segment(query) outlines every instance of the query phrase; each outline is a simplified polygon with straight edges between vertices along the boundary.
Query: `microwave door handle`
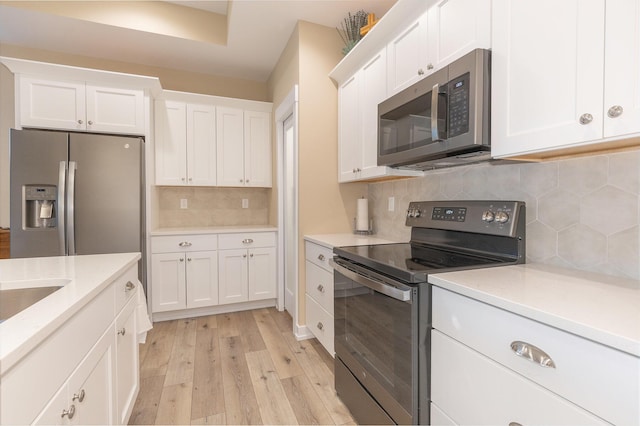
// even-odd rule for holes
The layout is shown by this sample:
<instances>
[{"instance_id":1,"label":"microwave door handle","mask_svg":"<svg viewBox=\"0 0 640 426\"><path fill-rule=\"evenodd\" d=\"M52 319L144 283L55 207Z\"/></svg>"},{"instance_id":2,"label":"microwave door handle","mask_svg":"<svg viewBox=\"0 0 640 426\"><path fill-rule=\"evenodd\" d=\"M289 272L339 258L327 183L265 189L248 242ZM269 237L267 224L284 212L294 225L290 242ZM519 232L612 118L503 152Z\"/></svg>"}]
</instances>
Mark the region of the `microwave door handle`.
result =
<instances>
[{"instance_id":1,"label":"microwave door handle","mask_svg":"<svg viewBox=\"0 0 640 426\"><path fill-rule=\"evenodd\" d=\"M432 88L431 109L431 131L432 141L439 141L440 137L438 125L438 118L439 96L439 90L440 86L437 82Z\"/></svg>"}]
</instances>

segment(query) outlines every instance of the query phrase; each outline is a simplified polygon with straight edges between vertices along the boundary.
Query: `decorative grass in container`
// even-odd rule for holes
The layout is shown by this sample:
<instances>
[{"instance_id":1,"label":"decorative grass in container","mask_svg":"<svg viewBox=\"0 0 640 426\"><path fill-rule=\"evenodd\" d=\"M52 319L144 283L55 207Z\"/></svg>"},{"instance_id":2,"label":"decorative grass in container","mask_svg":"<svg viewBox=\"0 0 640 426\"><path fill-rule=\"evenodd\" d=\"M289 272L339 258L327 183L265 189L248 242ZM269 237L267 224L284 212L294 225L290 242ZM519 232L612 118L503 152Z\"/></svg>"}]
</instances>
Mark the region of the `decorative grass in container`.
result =
<instances>
[{"instance_id":1,"label":"decorative grass in container","mask_svg":"<svg viewBox=\"0 0 640 426\"><path fill-rule=\"evenodd\" d=\"M349 12L347 17L343 21L337 30L346 46L342 50L343 54L345 55L359 42L362 37L359 29L367 24L368 13L362 10L360 10L352 14Z\"/></svg>"}]
</instances>

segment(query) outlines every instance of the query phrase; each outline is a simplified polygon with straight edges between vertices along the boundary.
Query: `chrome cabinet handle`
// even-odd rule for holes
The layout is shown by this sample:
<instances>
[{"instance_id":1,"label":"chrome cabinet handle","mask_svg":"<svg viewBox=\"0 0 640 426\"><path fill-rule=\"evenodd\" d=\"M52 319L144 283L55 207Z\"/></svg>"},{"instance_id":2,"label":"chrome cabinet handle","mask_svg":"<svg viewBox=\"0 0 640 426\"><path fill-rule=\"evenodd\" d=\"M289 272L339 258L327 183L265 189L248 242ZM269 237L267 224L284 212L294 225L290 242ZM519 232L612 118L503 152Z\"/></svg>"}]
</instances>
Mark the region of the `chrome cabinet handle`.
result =
<instances>
[{"instance_id":1,"label":"chrome cabinet handle","mask_svg":"<svg viewBox=\"0 0 640 426\"><path fill-rule=\"evenodd\" d=\"M430 63L427 65L427 69L430 70L434 69L434 65Z\"/></svg>"},{"instance_id":2,"label":"chrome cabinet handle","mask_svg":"<svg viewBox=\"0 0 640 426\"><path fill-rule=\"evenodd\" d=\"M79 119L78 121L77 119L78 124L83 124L83 120Z\"/></svg>"},{"instance_id":3,"label":"chrome cabinet handle","mask_svg":"<svg viewBox=\"0 0 640 426\"><path fill-rule=\"evenodd\" d=\"M190 262L192 261L192 258L189 258L187 259L189 263Z\"/></svg>"},{"instance_id":4,"label":"chrome cabinet handle","mask_svg":"<svg viewBox=\"0 0 640 426\"><path fill-rule=\"evenodd\" d=\"M76 409L75 410L75 405L72 404L68 410L64 410L62 411L61 418L63 418L66 416L70 419L72 419L74 417Z\"/></svg>"},{"instance_id":5,"label":"chrome cabinet handle","mask_svg":"<svg viewBox=\"0 0 640 426\"><path fill-rule=\"evenodd\" d=\"M322 286L321 284L317 286L317 290L322 293L324 293L324 289L323 284Z\"/></svg>"},{"instance_id":6,"label":"chrome cabinet handle","mask_svg":"<svg viewBox=\"0 0 640 426\"><path fill-rule=\"evenodd\" d=\"M93 125L93 121L91 120L89 120L88 123L89 125Z\"/></svg>"},{"instance_id":7,"label":"chrome cabinet handle","mask_svg":"<svg viewBox=\"0 0 640 426\"><path fill-rule=\"evenodd\" d=\"M135 288L135 284L130 281L128 281L125 286L125 292L127 292L133 290Z\"/></svg>"},{"instance_id":8,"label":"chrome cabinet handle","mask_svg":"<svg viewBox=\"0 0 640 426\"><path fill-rule=\"evenodd\" d=\"M243 254L243 258L246 258L247 256L247 254Z\"/></svg>"},{"instance_id":9,"label":"chrome cabinet handle","mask_svg":"<svg viewBox=\"0 0 640 426\"><path fill-rule=\"evenodd\" d=\"M192 243L191 243L187 241L184 241L177 244L181 247L188 247L192 246Z\"/></svg>"},{"instance_id":10,"label":"chrome cabinet handle","mask_svg":"<svg viewBox=\"0 0 640 426\"><path fill-rule=\"evenodd\" d=\"M323 254L319 254L318 257L319 260L321 261L325 261L326 257Z\"/></svg>"},{"instance_id":11,"label":"chrome cabinet handle","mask_svg":"<svg viewBox=\"0 0 640 426\"><path fill-rule=\"evenodd\" d=\"M117 334L123 336L126 334L126 329L123 327L122 329L118 330Z\"/></svg>"},{"instance_id":12,"label":"chrome cabinet handle","mask_svg":"<svg viewBox=\"0 0 640 426\"><path fill-rule=\"evenodd\" d=\"M623 112L623 107L619 105L615 105L611 107L610 107L607 113L610 118L615 118L620 116Z\"/></svg>"},{"instance_id":13,"label":"chrome cabinet handle","mask_svg":"<svg viewBox=\"0 0 640 426\"><path fill-rule=\"evenodd\" d=\"M548 368L556 368L555 364L549 355L537 347L528 343L521 341L513 341L510 346L512 350L516 355L526 359L543 367Z\"/></svg>"},{"instance_id":14,"label":"chrome cabinet handle","mask_svg":"<svg viewBox=\"0 0 640 426\"><path fill-rule=\"evenodd\" d=\"M245 244L250 244L254 242L254 240L249 238L242 240L242 243Z\"/></svg>"},{"instance_id":15,"label":"chrome cabinet handle","mask_svg":"<svg viewBox=\"0 0 640 426\"><path fill-rule=\"evenodd\" d=\"M320 330L324 329L322 328L324 327L322 322L318 322L317 327Z\"/></svg>"},{"instance_id":16,"label":"chrome cabinet handle","mask_svg":"<svg viewBox=\"0 0 640 426\"><path fill-rule=\"evenodd\" d=\"M580 124L585 125L590 123L593 121L593 117L592 115L588 113L585 113L581 115L579 120Z\"/></svg>"},{"instance_id":17,"label":"chrome cabinet handle","mask_svg":"<svg viewBox=\"0 0 640 426\"><path fill-rule=\"evenodd\" d=\"M425 74L424 70L421 68L419 68L417 73L420 77L421 76Z\"/></svg>"},{"instance_id":18,"label":"chrome cabinet handle","mask_svg":"<svg viewBox=\"0 0 640 426\"><path fill-rule=\"evenodd\" d=\"M72 398L72 402L77 400L82 403L85 397L85 390L83 389L82 388L79 394L74 394Z\"/></svg>"},{"instance_id":19,"label":"chrome cabinet handle","mask_svg":"<svg viewBox=\"0 0 640 426\"><path fill-rule=\"evenodd\" d=\"M180 262L184 262L184 258L180 258Z\"/></svg>"},{"instance_id":20,"label":"chrome cabinet handle","mask_svg":"<svg viewBox=\"0 0 640 426\"><path fill-rule=\"evenodd\" d=\"M253 258L254 256L253 252L252 254L251 252L250 257Z\"/></svg>"}]
</instances>

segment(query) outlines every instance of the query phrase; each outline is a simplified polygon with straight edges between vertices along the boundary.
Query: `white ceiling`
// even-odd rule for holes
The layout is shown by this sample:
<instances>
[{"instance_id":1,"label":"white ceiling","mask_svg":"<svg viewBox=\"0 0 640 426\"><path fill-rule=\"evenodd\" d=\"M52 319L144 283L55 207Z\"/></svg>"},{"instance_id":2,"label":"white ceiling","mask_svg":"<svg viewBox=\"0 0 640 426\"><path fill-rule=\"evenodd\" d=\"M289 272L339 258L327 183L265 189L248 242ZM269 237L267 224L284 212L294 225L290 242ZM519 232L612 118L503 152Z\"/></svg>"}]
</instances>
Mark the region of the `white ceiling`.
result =
<instances>
[{"instance_id":1,"label":"white ceiling","mask_svg":"<svg viewBox=\"0 0 640 426\"><path fill-rule=\"evenodd\" d=\"M0 5L0 42L10 44L79 55L202 73L261 81L267 80L292 33L298 20L303 20L331 27L338 27L347 13L362 10L375 13L380 18L397 0L234 0L228 5L226 1L177 1L171 2L228 16L228 33L226 46L102 24L20 8Z\"/></svg>"}]
</instances>

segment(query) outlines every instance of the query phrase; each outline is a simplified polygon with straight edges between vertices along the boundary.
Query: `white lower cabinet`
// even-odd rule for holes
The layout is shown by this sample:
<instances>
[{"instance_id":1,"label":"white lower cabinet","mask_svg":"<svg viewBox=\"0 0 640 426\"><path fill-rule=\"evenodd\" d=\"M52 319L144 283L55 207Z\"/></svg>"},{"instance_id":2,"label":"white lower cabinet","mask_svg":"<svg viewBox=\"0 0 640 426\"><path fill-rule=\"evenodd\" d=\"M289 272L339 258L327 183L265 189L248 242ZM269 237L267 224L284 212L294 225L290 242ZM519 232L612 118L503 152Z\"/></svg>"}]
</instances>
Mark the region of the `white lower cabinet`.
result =
<instances>
[{"instance_id":1,"label":"white lower cabinet","mask_svg":"<svg viewBox=\"0 0 640 426\"><path fill-rule=\"evenodd\" d=\"M181 235L152 237L151 269L152 273L152 309L153 313L218 305L218 276L217 235L213 235Z\"/></svg>"},{"instance_id":2,"label":"white lower cabinet","mask_svg":"<svg viewBox=\"0 0 640 426\"><path fill-rule=\"evenodd\" d=\"M129 418L135 402L139 388L139 360L138 345L136 333L137 328L135 311L137 300L132 299L120 313L116 319L115 328L116 336L115 345L116 349L115 352L117 369L116 376L116 387L117 403L116 407L117 423L126 424Z\"/></svg>"},{"instance_id":3,"label":"white lower cabinet","mask_svg":"<svg viewBox=\"0 0 640 426\"><path fill-rule=\"evenodd\" d=\"M227 304L276 298L276 260L275 233L270 233L260 234L253 233L243 234L226 234L220 236L219 267L219 281L220 287L219 304Z\"/></svg>"},{"instance_id":4,"label":"white lower cabinet","mask_svg":"<svg viewBox=\"0 0 640 426\"><path fill-rule=\"evenodd\" d=\"M328 262L333 256L333 249L305 240L306 277L306 319L307 327L330 354L334 357L334 305L333 301L334 289L333 269Z\"/></svg>"},{"instance_id":5,"label":"white lower cabinet","mask_svg":"<svg viewBox=\"0 0 640 426\"><path fill-rule=\"evenodd\" d=\"M433 324L431 354L431 397L433 405L437 407L432 424L444 414L456 424L541 424L554 425L637 424L640 419L638 404L640 393L637 379L640 363L635 356L473 299L438 287L433 287Z\"/></svg>"}]
</instances>

